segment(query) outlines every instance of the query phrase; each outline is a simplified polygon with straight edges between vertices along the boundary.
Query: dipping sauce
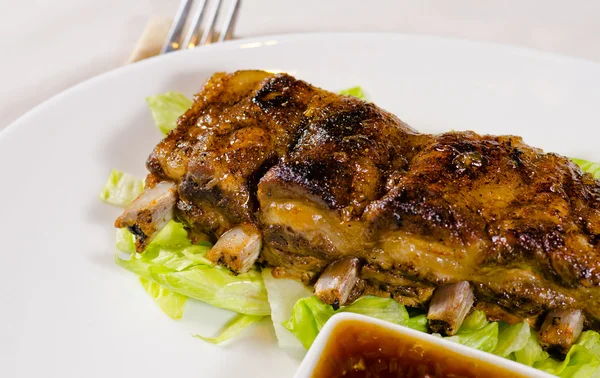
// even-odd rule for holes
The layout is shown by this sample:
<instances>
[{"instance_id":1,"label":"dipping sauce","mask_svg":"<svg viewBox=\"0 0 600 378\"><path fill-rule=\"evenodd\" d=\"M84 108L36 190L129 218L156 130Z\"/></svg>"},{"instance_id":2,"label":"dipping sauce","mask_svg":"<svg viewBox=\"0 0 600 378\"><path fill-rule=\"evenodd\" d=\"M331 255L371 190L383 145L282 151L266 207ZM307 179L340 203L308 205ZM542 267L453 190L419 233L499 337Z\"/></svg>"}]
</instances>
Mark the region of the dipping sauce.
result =
<instances>
[{"instance_id":1,"label":"dipping sauce","mask_svg":"<svg viewBox=\"0 0 600 378\"><path fill-rule=\"evenodd\" d=\"M368 377L372 378L405 377L409 378L470 377L498 378L503 377L526 377L500 367L483 362L478 359L465 356L454 351L407 336L398 334L374 324L368 324L353 320L346 320L339 323L333 331L316 366L312 378L319 378L347 377L351 378Z\"/></svg>"}]
</instances>

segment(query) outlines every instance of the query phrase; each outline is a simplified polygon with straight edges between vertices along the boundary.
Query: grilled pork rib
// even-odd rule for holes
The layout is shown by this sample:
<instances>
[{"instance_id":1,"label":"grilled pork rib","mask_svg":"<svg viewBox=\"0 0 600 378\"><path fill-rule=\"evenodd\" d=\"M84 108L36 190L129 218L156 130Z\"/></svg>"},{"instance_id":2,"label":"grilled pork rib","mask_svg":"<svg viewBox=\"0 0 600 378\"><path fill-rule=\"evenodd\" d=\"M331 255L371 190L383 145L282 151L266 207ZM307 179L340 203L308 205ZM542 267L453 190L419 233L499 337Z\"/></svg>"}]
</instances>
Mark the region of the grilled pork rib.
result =
<instances>
[{"instance_id":1,"label":"grilled pork rib","mask_svg":"<svg viewBox=\"0 0 600 378\"><path fill-rule=\"evenodd\" d=\"M460 298L468 299L494 319L527 320L540 327L544 314L580 314L587 328L600 329L600 182L585 174L567 158L529 147L519 137L479 135L473 132L454 132L432 135L418 133L391 114L370 103L324 91L283 73L276 75L261 71L241 71L231 74L219 73L210 78L194 99L193 107L179 118L177 127L157 146L148 159L147 188L153 188L167 182L177 185L174 217L187 226L191 240L235 237L229 244L220 240L214 261L226 264L236 272L243 272L257 260L273 268L275 277L291 277L316 286L320 299L337 306L367 294L390 296L407 306L434 307L436 328L456 330L467 312ZM138 218L164 220L164 216L141 217L135 205L116 221L117 227L129 227L142 242L137 244L141 253L151 235L143 234L150 225L138 223ZM574 339L550 340L551 344L563 347ZM433 295L438 286L449 291L450 295ZM543 334L557 334L546 328Z\"/></svg>"}]
</instances>

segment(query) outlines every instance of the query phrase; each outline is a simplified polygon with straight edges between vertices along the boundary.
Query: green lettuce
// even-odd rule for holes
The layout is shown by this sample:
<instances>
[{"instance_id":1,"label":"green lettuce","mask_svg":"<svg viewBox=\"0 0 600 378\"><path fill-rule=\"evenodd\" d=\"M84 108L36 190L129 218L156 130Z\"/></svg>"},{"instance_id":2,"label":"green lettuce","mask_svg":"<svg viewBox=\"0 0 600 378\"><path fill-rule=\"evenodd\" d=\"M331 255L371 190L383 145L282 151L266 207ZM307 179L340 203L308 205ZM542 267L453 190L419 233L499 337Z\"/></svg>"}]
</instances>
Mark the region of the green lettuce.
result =
<instances>
[{"instance_id":1,"label":"green lettuce","mask_svg":"<svg viewBox=\"0 0 600 378\"><path fill-rule=\"evenodd\" d=\"M221 343L232 338L236 336L249 326L263 319L263 316L256 316L252 315L238 314L227 324L217 337L212 338L199 335L195 335L193 336L203 340L210 343L217 344Z\"/></svg>"},{"instance_id":2,"label":"green lettuce","mask_svg":"<svg viewBox=\"0 0 600 378\"><path fill-rule=\"evenodd\" d=\"M530 326L526 322L510 325L504 322L500 322L498 332L498 341L493 353L502 357L507 357L512 353L524 349L527 345L531 335L532 334Z\"/></svg>"},{"instance_id":3,"label":"green lettuce","mask_svg":"<svg viewBox=\"0 0 600 378\"><path fill-rule=\"evenodd\" d=\"M271 319L278 342L279 346L283 348L291 348L304 349L299 341L290 331L283 327L282 323L286 321L291 317L294 305L299 299L312 296L312 288L306 287L303 283L296 280L285 278L274 278L270 268L264 268L262 271L263 281L268 294L268 298L271 311Z\"/></svg>"},{"instance_id":4,"label":"green lettuce","mask_svg":"<svg viewBox=\"0 0 600 378\"><path fill-rule=\"evenodd\" d=\"M600 342L599 344L600 335L594 331L587 331L582 333L576 343L570 349L563 361L558 361L551 358L547 358L537 362L533 366L536 368L561 377L585 377L600 376L598 369L600 366Z\"/></svg>"},{"instance_id":5,"label":"green lettuce","mask_svg":"<svg viewBox=\"0 0 600 378\"><path fill-rule=\"evenodd\" d=\"M265 288L259 271L255 269L243 274L235 275L228 269L218 266L213 266L211 262L206 259L205 254L211 247L209 243L191 244L183 227L180 223L172 221L160 232L143 253L135 253L133 246L133 235L125 229L119 229L117 236L117 248L127 256L116 253L115 262L122 267L147 280L151 281L172 292L208 303L214 306L231 310L243 314L259 316L265 316L270 314L270 309Z\"/></svg>"},{"instance_id":6,"label":"green lettuce","mask_svg":"<svg viewBox=\"0 0 600 378\"><path fill-rule=\"evenodd\" d=\"M408 327L422 332L428 332L427 318L425 314L418 314L420 315L415 315L410 317L405 323L404 325Z\"/></svg>"},{"instance_id":7,"label":"green lettuce","mask_svg":"<svg viewBox=\"0 0 600 378\"><path fill-rule=\"evenodd\" d=\"M468 331L459 330L456 335L448 337L445 339L470 347L487 352L491 352L495 350L498 340L498 323L494 322L491 322L481 329Z\"/></svg>"},{"instance_id":8,"label":"green lettuce","mask_svg":"<svg viewBox=\"0 0 600 378\"><path fill-rule=\"evenodd\" d=\"M347 95L355 97L359 99L364 100L366 99L366 96L363 90L360 86L357 86L342 90L339 93L343 95Z\"/></svg>"},{"instance_id":9,"label":"green lettuce","mask_svg":"<svg viewBox=\"0 0 600 378\"><path fill-rule=\"evenodd\" d=\"M529 366L533 366L536 362L545 360L549 357L548 353L544 351L538 341L537 336L535 332L530 332L530 335L525 346L521 349L516 351L510 355L508 357L518 362Z\"/></svg>"},{"instance_id":10,"label":"green lettuce","mask_svg":"<svg viewBox=\"0 0 600 378\"><path fill-rule=\"evenodd\" d=\"M461 330L474 330L481 329L489 323L485 314L483 311L474 311L466 317L461 326Z\"/></svg>"},{"instance_id":11,"label":"green lettuce","mask_svg":"<svg viewBox=\"0 0 600 378\"><path fill-rule=\"evenodd\" d=\"M367 296L359 299L353 303L340 309L343 312L350 312L369 316L396 324L404 324L408 319L408 313L405 307L394 300L390 298L384 298L373 296Z\"/></svg>"},{"instance_id":12,"label":"green lettuce","mask_svg":"<svg viewBox=\"0 0 600 378\"><path fill-rule=\"evenodd\" d=\"M144 188L144 181L133 176L115 169L113 169L108 179L100 193L100 199L105 202L113 205L126 207L128 205L140 194L141 194Z\"/></svg>"},{"instance_id":13,"label":"green lettuce","mask_svg":"<svg viewBox=\"0 0 600 378\"><path fill-rule=\"evenodd\" d=\"M497 322L488 322L483 311L473 311L465 320L458 331L454 336L446 337L446 339L467 346L487 352L491 352L495 350L498 344L499 327Z\"/></svg>"},{"instance_id":14,"label":"green lettuce","mask_svg":"<svg viewBox=\"0 0 600 378\"><path fill-rule=\"evenodd\" d=\"M169 316L174 319L182 319L184 306L188 297L170 291L151 281L144 278L140 277L140 282L146 291L154 300L157 305Z\"/></svg>"},{"instance_id":15,"label":"green lettuce","mask_svg":"<svg viewBox=\"0 0 600 378\"><path fill-rule=\"evenodd\" d=\"M570 159L575 163L585 172L592 174L595 178L600 179L600 163L597 163L586 160L574 158Z\"/></svg>"},{"instance_id":16,"label":"green lettuce","mask_svg":"<svg viewBox=\"0 0 600 378\"><path fill-rule=\"evenodd\" d=\"M151 111L155 123L162 133L166 134L177 126L177 122L176 124L177 119L191 107L192 101L182 94L177 92L168 92L166 93L147 97L146 101Z\"/></svg>"},{"instance_id":17,"label":"green lettuce","mask_svg":"<svg viewBox=\"0 0 600 378\"><path fill-rule=\"evenodd\" d=\"M297 301L293 308L291 318L282 325L296 336L303 346L307 349L311 346L320 331L330 317L339 312L352 312L374 317L383 320L389 321L396 324L404 324L408 319L408 314L404 306L392 299L368 296L359 299L350 305L335 310L329 305L323 303L315 296L310 296Z\"/></svg>"},{"instance_id":18,"label":"green lettuce","mask_svg":"<svg viewBox=\"0 0 600 378\"><path fill-rule=\"evenodd\" d=\"M293 307L291 318L282 325L291 332L301 343L308 350L320 331L330 317L336 313L331 306L323 303L315 296L299 299Z\"/></svg>"}]
</instances>

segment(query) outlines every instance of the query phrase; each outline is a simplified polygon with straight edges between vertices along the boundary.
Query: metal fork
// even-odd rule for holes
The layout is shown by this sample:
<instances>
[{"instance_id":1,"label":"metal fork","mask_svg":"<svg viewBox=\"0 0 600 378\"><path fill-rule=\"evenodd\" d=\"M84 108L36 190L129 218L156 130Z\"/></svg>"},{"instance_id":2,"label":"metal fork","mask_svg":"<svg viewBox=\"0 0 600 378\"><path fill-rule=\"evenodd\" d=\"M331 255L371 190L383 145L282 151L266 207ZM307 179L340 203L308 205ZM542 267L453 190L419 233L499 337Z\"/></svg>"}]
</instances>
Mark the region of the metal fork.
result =
<instances>
[{"instance_id":1,"label":"metal fork","mask_svg":"<svg viewBox=\"0 0 600 378\"><path fill-rule=\"evenodd\" d=\"M214 38L217 19L222 5L222 0L214 0L204 31L199 30L200 24L202 20L206 9L208 8L209 0L198 0L201 2L197 6L193 15L189 21L189 25L185 37L182 42L182 37L194 0L181 0L179 8L170 29L166 40L161 50L161 54L181 49L190 49L215 42L222 42L232 38L232 32L237 16L239 8L240 0L232 0L229 10L225 18L222 30L219 34L217 39Z\"/></svg>"}]
</instances>

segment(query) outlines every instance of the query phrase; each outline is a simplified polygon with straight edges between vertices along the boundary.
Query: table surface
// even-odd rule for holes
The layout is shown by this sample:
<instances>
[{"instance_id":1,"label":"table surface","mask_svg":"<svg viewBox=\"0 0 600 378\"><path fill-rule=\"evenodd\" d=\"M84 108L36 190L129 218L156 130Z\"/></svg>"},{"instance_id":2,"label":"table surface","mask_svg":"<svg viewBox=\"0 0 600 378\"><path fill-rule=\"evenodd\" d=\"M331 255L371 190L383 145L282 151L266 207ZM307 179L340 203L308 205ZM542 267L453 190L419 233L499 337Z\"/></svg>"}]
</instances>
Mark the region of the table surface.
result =
<instances>
[{"instance_id":1,"label":"table surface","mask_svg":"<svg viewBox=\"0 0 600 378\"><path fill-rule=\"evenodd\" d=\"M379 0L375 1L353 0L242 0L235 32L236 38L288 33L332 31L381 31L425 34L517 45L591 60L600 62L600 0L493 0L485 1L463 0ZM180 0L68 0L54 1L32 0L19 2L7 0L0 0L0 50L2 54L0 77L0 130L28 110L59 92L89 78L122 65L127 61L148 20L157 17L173 17Z\"/></svg>"}]
</instances>

